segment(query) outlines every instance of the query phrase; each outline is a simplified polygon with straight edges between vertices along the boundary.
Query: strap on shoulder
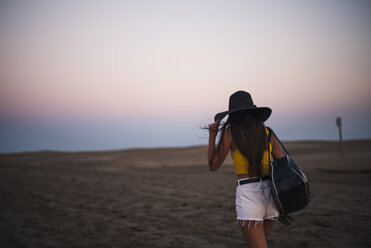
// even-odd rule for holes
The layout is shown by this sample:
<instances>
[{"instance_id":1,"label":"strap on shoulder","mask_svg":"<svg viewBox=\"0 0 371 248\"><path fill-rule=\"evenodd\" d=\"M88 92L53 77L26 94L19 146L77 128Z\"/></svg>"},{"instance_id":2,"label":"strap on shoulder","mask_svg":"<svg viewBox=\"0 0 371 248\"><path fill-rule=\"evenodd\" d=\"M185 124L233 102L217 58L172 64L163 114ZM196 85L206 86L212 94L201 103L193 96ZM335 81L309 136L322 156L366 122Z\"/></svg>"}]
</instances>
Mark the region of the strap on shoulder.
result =
<instances>
[{"instance_id":1,"label":"strap on shoulder","mask_svg":"<svg viewBox=\"0 0 371 248\"><path fill-rule=\"evenodd\" d=\"M271 130L272 132L271 128L266 126L266 127L268 131L268 137L267 135L268 143L268 161L270 167L271 153L270 147L271 139Z\"/></svg>"},{"instance_id":2,"label":"strap on shoulder","mask_svg":"<svg viewBox=\"0 0 371 248\"><path fill-rule=\"evenodd\" d=\"M276 138L279 143L284 150L286 154L290 156L289 152L287 151L285 147L274 132L270 127L265 127L267 128L269 133L268 136L268 142L272 141L271 140L271 134L273 134Z\"/></svg>"},{"instance_id":3,"label":"strap on shoulder","mask_svg":"<svg viewBox=\"0 0 371 248\"><path fill-rule=\"evenodd\" d=\"M271 128L267 126L266 127L268 131L268 142L271 142L271 133L273 132Z\"/></svg>"}]
</instances>

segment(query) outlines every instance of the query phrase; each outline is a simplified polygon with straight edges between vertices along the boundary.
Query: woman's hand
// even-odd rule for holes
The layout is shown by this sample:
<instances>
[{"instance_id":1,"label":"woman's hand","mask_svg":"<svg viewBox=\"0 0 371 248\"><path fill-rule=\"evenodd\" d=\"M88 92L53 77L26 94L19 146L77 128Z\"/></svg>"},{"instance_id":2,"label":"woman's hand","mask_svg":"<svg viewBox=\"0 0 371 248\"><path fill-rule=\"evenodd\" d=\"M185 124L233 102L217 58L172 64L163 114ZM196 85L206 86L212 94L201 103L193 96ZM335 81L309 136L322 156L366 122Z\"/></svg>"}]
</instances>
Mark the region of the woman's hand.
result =
<instances>
[{"instance_id":1,"label":"woman's hand","mask_svg":"<svg viewBox=\"0 0 371 248\"><path fill-rule=\"evenodd\" d=\"M218 120L213 123L209 125L209 133L210 137L216 137L217 134L219 130L219 126L220 120Z\"/></svg>"}]
</instances>

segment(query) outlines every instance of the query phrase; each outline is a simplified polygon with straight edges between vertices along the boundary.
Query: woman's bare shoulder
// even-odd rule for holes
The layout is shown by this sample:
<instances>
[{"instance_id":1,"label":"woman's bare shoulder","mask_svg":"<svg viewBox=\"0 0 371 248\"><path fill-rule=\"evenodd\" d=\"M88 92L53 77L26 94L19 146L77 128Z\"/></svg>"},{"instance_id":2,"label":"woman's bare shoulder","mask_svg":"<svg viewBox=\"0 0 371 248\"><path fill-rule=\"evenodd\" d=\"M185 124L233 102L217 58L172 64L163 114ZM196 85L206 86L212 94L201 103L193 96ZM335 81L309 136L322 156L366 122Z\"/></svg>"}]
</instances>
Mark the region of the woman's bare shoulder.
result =
<instances>
[{"instance_id":1,"label":"woman's bare shoulder","mask_svg":"<svg viewBox=\"0 0 371 248\"><path fill-rule=\"evenodd\" d=\"M232 136L231 132L230 127L227 127L225 130L226 139L227 138L230 140L232 140Z\"/></svg>"},{"instance_id":2,"label":"woman's bare shoulder","mask_svg":"<svg viewBox=\"0 0 371 248\"><path fill-rule=\"evenodd\" d=\"M232 150L233 152L236 148L235 144L234 144L231 131L230 127L227 127L226 130L226 138L227 138L230 145L231 152Z\"/></svg>"}]
</instances>

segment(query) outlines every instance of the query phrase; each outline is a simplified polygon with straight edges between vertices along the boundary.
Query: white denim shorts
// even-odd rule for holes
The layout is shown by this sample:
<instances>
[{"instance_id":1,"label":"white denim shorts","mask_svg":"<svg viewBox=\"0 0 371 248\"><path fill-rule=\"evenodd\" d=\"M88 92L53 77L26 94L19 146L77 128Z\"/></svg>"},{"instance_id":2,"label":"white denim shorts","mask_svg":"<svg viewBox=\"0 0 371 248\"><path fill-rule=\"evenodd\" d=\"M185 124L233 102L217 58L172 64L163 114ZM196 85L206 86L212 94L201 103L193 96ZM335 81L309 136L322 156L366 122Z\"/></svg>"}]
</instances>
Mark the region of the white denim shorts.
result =
<instances>
[{"instance_id":1,"label":"white denim shorts","mask_svg":"<svg viewBox=\"0 0 371 248\"><path fill-rule=\"evenodd\" d=\"M237 186L236 191L236 206L237 220L242 221L246 220L249 221L262 221L268 219L278 219L279 213L271 195L271 184L270 180L262 181L240 185Z\"/></svg>"}]
</instances>

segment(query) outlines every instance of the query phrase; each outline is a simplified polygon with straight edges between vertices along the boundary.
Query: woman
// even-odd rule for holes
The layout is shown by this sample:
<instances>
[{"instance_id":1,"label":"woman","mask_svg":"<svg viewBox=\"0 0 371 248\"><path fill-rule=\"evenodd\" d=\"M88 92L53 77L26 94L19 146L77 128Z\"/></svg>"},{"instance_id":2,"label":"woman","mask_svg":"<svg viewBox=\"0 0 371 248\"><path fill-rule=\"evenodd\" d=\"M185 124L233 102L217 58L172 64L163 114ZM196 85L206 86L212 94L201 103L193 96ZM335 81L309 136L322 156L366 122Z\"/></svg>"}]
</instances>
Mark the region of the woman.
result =
<instances>
[{"instance_id":1,"label":"woman","mask_svg":"<svg viewBox=\"0 0 371 248\"><path fill-rule=\"evenodd\" d=\"M208 164L211 171L217 170L221 165L230 151L235 166L237 177L236 202L236 207L237 219L239 223L247 245L254 248L267 247L266 239L270 232L275 221L279 215L270 193L269 167L268 146L274 159L282 158L284 155L274 135L271 135L271 139L268 143L268 131L263 122L268 119L271 113L271 109L266 107L256 107L253 103L252 99L249 93L244 91L238 91L230 96L229 101L229 110L219 113L215 117L215 122L209 126ZM219 130L220 121L227 115L230 115L226 121ZM220 138L217 145L215 144L216 136L220 131Z\"/></svg>"}]
</instances>

